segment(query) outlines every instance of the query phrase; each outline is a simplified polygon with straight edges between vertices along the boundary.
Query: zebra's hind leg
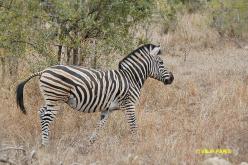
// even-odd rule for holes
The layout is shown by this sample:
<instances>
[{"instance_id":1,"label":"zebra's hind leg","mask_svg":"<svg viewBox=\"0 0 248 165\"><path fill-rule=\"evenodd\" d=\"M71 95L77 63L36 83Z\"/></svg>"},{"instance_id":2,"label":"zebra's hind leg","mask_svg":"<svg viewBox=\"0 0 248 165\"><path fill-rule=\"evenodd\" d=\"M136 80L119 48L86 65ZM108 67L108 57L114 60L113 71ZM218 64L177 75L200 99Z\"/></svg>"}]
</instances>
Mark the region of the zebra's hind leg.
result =
<instances>
[{"instance_id":1,"label":"zebra's hind leg","mask_svg":"<svg viewBox=\"0 0 248 165\"><path fill-rule=\"evenodd\" d=\"M47 145L49 141L49 134L50 132L49 127L51 123L54 119L57 113L58 107L56 106L44 106L40 108L39 112L41 123L41 127L42 133L41 138L42 136L42 145Z\"/></svg>"},{"instance_id":2,"label":"zebra's hind leg","mask_svg":"<svg viewBox=\"0 0 248 165\"><path fill-rule=\"evenodd\" d=\"M105 112L101 112L101 115L100 120L97 124L96 130L94 131L90 138L90 144L93 144L96 140L99 133L101 131L105 124L109 116L110 112L111 111L103 111Z\"/></svg>"}]
</instances>

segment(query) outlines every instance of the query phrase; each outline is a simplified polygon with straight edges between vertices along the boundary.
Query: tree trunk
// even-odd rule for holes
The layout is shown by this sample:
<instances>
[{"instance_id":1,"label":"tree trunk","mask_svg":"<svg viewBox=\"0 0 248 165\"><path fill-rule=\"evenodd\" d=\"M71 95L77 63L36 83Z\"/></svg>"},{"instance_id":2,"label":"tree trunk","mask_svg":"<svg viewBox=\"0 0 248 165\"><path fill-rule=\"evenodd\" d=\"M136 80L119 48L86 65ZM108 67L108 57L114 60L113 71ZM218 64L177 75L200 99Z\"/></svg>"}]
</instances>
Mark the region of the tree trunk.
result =
<instances>
[{"instance_id":1,"label":"tree trunk","mask_svg":"<svg viewBox=\"0 0 248 165\"><path fill-rule=\"evenodd\" d=\"M73 63L71 64L75 65L79 65L80 61L80 49L78 46L77 48L73 48Z\"/></svg>"},{"instance_id":2,"label":"tree trunk","mask_svg":"<svg viewBox=\"0 0 248 165\"><path fill-rule=\"evenodd\" d=\"M60 62L59 60L60 65L66 65L67 55L66 57L67 53L67 50L65 46L61 46L60 52L61 51L60 53L58 50L58 56L60 56Z\"/></svg>"},{"instance_id":3,"label":"tree trunk","mask_svg":"<svg viewBox=\"0 0 248 165\"><path fill-rule=\"evenodd\" d=\"M58 51L57 55L58 57L57 58L59 63L61 61L62 49L62 45L58 45Z\"/></svg>"},{"instance_id":4,"label":"tree trunk","mask_svg":"<svg viewBox=\"0 0 248 165\"><path fill-rule=\"evenodd\" d=\"M80 47L72 48L60 45L58 51L57 56L58 54L58 60L61 65L79 65L80 63L80 52L81 54L80 49L81 51Z\"/></svg>"},{"instance_id":5,"label":"tree trunk","mask_svg":"<svg viewBox=\"0 0 248 165\"><path fill-rule=\"evenodd\" d=\"M67 65L71 65L72 63L72 58L71 60L72 55L71 57L72 52L71 54L72 50L72 48L66 47L67 51L67 56L66 63Z\"/></svg>"},{"instance_id":6,"label":"tree trunk","mask_svg":"<svg viewBox=\"0 0 248 165\"><path fill-rule=\"evenodd\" d=\"M93 59L92 66L95 70L97 67L97 58L96 45L96 40L93 40L93 44L92 55Z\"/></svg>"},{"instance_id":7,"label":"tree trunk","mask_svg":"<svg viewBox=\"0 0 248 165\"><path fill-rule=\"evenodd\" d=\"M5 57L1 57L1 64L2 70L1 77L2 75L1 80L1 84L4 84L5 80L6 72L5 65L6 67L6 61Z\"/></svg>"}]
</instances>

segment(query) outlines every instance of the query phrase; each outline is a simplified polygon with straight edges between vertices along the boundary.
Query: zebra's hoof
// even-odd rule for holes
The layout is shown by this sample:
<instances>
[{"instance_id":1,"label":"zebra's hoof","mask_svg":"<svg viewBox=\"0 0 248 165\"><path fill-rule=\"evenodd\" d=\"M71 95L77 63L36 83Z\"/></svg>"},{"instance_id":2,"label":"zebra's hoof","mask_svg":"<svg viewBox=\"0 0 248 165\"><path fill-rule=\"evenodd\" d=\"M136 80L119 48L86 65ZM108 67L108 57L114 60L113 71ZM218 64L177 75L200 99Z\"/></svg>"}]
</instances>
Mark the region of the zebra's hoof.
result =
<instances>
[{"instance_id":1,"label":"zebra's hoof","mask_svg":"<svg viewBox=\"0 0 248 165\"><path fill-rule=\"evenodd\" d=\"M89 145L92 145L96 140L97 136L95 132L94 132L91 136L89 140Z\"/></svg>"},{"instance_id":2,"label":"zebra's hoof","mask_svg":"<svg viewBox=\"0 0 248 165\"><path fill-rule=\"evenodd\" d=\"M95 138L90 138L89 143L89 145L93 145L96 140Z\"/></svg>"}]
</instances>

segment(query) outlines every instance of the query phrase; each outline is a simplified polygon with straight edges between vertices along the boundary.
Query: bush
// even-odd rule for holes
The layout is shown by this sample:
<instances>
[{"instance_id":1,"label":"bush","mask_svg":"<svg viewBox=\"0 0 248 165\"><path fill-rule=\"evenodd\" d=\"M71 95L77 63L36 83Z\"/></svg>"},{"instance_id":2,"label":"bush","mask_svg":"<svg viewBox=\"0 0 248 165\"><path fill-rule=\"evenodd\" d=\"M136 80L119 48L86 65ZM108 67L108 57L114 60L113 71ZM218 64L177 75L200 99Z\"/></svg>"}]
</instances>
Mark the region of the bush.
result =
<instances>
[{"instance_id":1,"label":"bush","mask_svg":"<svg viewBox=\"0 0 248 165\"><path fill-rule=\"evenodd\" d=\"M206 0L166 0L168 1L157 0L157 3L158 11L162 19L163 29L164 27L164 33L166 33L169 31L173 31L176 29L178 21L178 15L183 15L186 13L190 13L190 14L198 12L200 10L201 10L205 9L207 2Z\"/></svg>"},{"instance_id":2,"label":"bush","mask_svg":"<svg viewBox=\"0 0 248 165\"><path fill-rule=\"evenodd\" d=\"M248 14L248 4L247 0L234 0L236 1L230 0L226 0L222 1L218 0L212 0L209 4L209 5L211 12L211 16L213 20L212 25L212 27L216 28L221 36L227 35L228 36L233 37L244 38L248 36L248 26L247 22Z\"/></svg>"}]
</instances>

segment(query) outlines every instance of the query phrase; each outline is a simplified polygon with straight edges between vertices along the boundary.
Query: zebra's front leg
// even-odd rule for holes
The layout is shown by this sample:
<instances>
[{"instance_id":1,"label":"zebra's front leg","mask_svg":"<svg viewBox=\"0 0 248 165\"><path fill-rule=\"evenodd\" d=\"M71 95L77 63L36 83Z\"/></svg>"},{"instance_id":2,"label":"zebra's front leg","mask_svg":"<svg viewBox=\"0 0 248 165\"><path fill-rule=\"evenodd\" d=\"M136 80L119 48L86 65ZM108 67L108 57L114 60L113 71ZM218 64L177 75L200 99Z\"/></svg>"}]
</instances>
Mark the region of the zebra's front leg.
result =
<instances>
[{"instance_id":1,"label":"zebra's front leg","mask_svg":"<svg viewBox=\"0 0 248 165\"><path fill-rule=\"evenodd\" d=\"M101 112L100 120L97 124L97 126L95 130L91 136L90 139L90 144L93 144L96 140L99 133L101 131L105 124L109 116L110 111L103 111L105 112Z\"/></svg>"},{"instance_id":2,"label":"zebra's front leg","mask_svg":"<svg viewBox=\"0 0 248 165\"><path fill-rule=\"evenodd\" d=\"M44 106L40 108L39 112L41 123L41 127L42 133L41 135L42 145L46 146L49 142L49 134L50 132L49 127L51 123L54 119L57 113L57 111L56 106L51 106L53 107L48 106Z\"/></svg>"},{"instance_id":3,"label":"zebra's front leg","mask_svg":"<svg viewBox=\"0 0 248 165\"><path fill-rule=\"evenodd\" d=\"M133 105L131 106L129 106L125 108L125 115L130 128L131 135L133 140L136 141L137 137L137 130L136 119L135 110L135 106Z\"/></svg>"}]
</instances>

